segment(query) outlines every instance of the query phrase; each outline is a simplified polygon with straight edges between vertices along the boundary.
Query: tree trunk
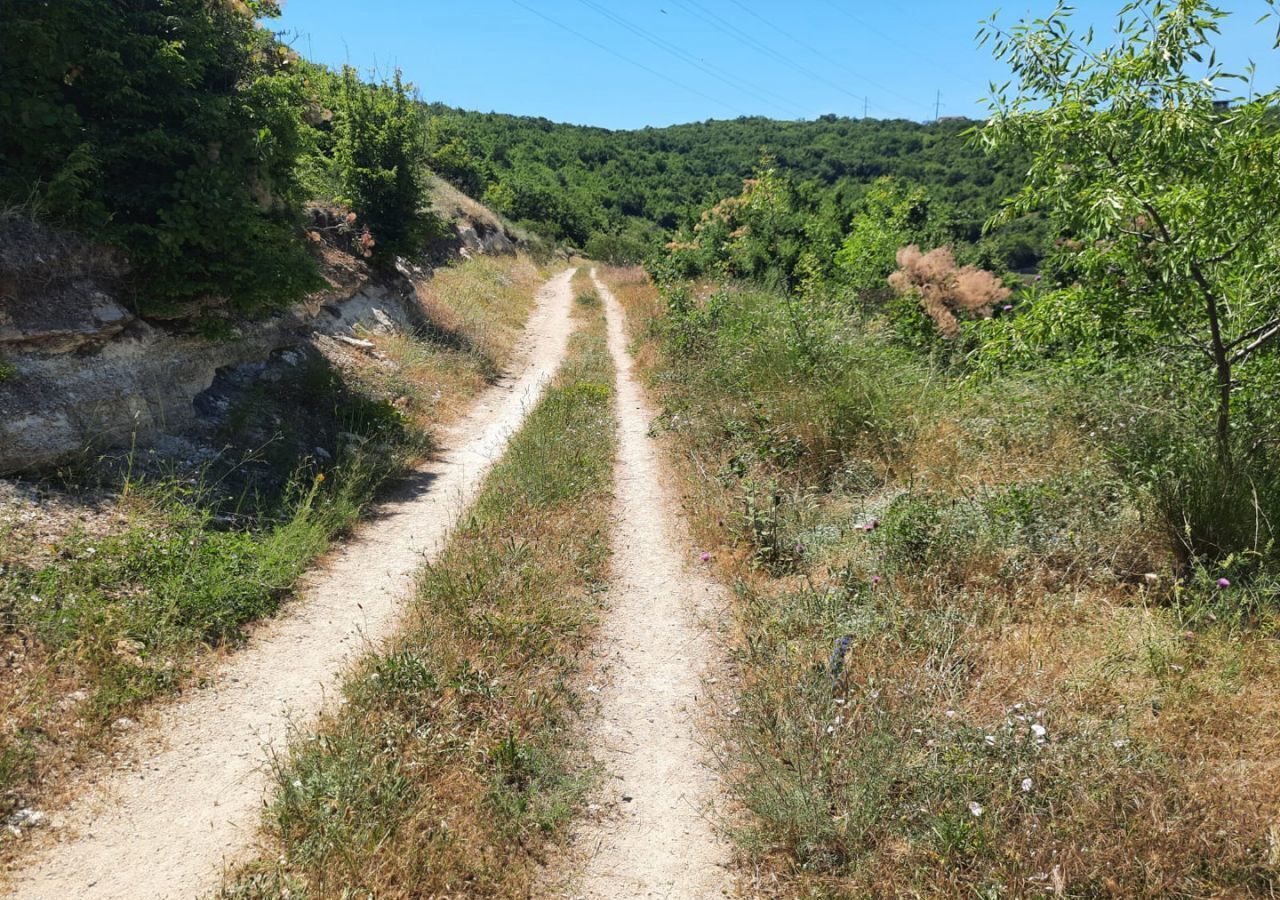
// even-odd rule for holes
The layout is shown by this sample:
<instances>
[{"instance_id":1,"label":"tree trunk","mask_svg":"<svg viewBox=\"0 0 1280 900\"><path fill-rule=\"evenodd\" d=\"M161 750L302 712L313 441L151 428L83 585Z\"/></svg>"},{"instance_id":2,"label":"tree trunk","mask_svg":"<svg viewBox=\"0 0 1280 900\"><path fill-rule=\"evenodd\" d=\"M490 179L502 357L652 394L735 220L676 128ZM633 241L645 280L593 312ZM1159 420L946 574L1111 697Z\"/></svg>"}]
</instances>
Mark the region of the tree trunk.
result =
<instances>
[{"instance_id":1,"label":"tree trunk","mask_svg":"<svg viewBox=\"0 0 1280 900\"><path fill-rule=\"evenodd\" d=\"M1232 394L1232 363L1222 337L1217 297L1207 286L1202 276L1196 271L1197 279L1205 289L1206 302L1211 334L1212 350L1217 378L1218 404L1215 433L1218 461L1228 473L1232 468L1232 451L1230 439L1230 418Z\"/></svg>"}]
</instances>

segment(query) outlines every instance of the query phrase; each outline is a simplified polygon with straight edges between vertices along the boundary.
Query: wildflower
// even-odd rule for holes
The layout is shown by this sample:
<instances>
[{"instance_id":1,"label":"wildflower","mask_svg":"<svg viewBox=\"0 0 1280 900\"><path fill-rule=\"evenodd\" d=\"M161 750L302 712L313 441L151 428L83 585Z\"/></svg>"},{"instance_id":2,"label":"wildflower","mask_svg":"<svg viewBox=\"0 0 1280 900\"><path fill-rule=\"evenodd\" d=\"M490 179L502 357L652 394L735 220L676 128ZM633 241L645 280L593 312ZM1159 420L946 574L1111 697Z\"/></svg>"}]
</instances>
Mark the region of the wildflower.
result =
<instances>
[{"instance_id":1,"label":"wildflower","mask_svg":"<svg viewBox=\"0 0 1280 900\"><path fill-rule=\"evenodd\" d=\"M1229 579L1223 577L1218 579L1216 583L1219 588L1224 589L1230 587L1231 583Z\"/></svg>"},{"instance_id":2,"label":"wildflower","mask_svg":"<svg viewBox=\"0 0 1280 900\"><path fill-rule=\"evenodd\" d=\"M845 657L853 639L852 635L847 634L838 639L830 657L828 667L831 678L834 679L838 677L844 669Z\"/></svg>"},{"instance_id":3,"label":"wildflower","mask_svg":"<svg viewBox=\"0 0 1280 900\"><path fill-rule=\"evenodd\" d=\"M877 585L881 583L881 576L876 575L871 578L872 583Z\"/></svg>"},{"instance_id":4,"label":"wildflower","mask_svg":"<svg viewBox=\"0 0 1280 900\"><path fill-rule=\"evenodd\" d=\"M1047 731L1043 725L1038 724L1032 724L1031 730L1038 741L1042 741L1046 739Z\"/></svg>"},{"instance_id":5,"label":"wildflower","mask_svg":"<svg viewBox=\"0 0 1280 900\"><path fill-rule=\"evenodd\" d=\"M1032 779L1028 777L1023 779L1021 783L1021 788L1023 792L1027 793L1031 792L1033 785Z\"/></svg>"},{"instance_id":6,"label":"wildflower","mask_svg":"<svg viewBox=\"0 0 1280 900\"><path fill-rule=\"evenodd\" d=\"M803 555L806 549L804 543L797 542L795 546L795 550L798 555Z\"/></svg>"},{"instance_id":7,"label":"wildflower","mask_svg":"<svg viewBox=\"0 0 1280 900\"><path fill-rule=\"evenodd\" d=\"M981 817L985 811L983 806L979 803L975 801L970 801L968 804L968 808L971 814L975 817Z\"/></svg>"},{"instance_id":8,"label":"wildflower","mask_svg":"<svg viewBox=\"0 0 1280 900\"><path fill-rule=\"evenodd\" d=\"M1009 312L1013 310L1013 304L1006 304L1002 306L1002 311Z\"/></svg>"},{"instance_id":9,"label":"wildflower","mask_svg":"<svg viewBox=\"0 0 1280 900\"><path fill-rule=\"evenodd\" d=\"M711 561L711 555L708 551L703 551L700 555L700 560L704 563Z\"/></svg>"},{"instance_id":10,"label":"wildflower","mask_svg":"<svg viewBox=\"0 0 1280 900\"><path fill-rule=\"evenodd\" d=\"M1158 574L1154 572L1144 573L1143 580L1149 585L1153 585L1158 583L1160 579Z\"/></svg>"},{"instance_id":11,"label":"wildflower","mask_svg":"<svg viewBox=\"0 0 1280 900\"><path fill-rule=\"evenodd\" d=\"M318 473L316 477L317 483L321 483L325 481L325 475L322 473Z\"/></svg>"},{"instance_id":12,"label":"wildflower","mask_svg":"<svg viewBox=\"0 0 1280 900\"><path fill-rule=\"evenodd\" d=\"M302 789L303 785L302 781L296 779L292 782L292 786L296 789Z\"/></svg>"}]
</instances>

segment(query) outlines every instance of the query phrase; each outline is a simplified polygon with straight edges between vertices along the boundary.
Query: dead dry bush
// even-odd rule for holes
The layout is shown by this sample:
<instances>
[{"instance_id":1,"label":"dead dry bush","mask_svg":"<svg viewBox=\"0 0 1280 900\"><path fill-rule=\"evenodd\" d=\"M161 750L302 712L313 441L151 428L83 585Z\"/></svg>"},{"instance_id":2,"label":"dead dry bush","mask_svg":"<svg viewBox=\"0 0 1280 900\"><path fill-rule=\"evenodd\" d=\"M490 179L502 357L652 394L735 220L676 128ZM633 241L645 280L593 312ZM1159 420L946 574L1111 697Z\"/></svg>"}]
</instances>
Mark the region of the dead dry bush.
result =
<instances>
[{"instance_id":1,"label":"dead dry bush","mask_svg":"<svg viewBox=\"0 0 1280 900\"><path fill-rule=\"evenodd\" d=\"M1012 292L993 274L973 266L958 267L950 247L939 247L924 254L917 245L910 245L897 251L898 270L889 276L889 283L899 296L917 295L924 312L932 319L943 336L951 339L959 334L959 316L989 318L995 306L1008 299Z\"/></svg>"}]
</instances>

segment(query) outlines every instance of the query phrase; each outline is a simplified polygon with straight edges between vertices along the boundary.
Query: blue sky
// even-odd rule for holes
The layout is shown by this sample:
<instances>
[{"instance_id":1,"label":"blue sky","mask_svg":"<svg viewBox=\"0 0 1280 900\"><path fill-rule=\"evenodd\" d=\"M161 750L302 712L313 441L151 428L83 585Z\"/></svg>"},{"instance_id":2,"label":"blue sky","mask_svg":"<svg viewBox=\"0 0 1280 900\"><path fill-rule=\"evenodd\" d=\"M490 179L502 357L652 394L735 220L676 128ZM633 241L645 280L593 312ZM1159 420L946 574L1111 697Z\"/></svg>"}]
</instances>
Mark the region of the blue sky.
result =
<instances>
[{"instance_id":1,"label":"blue sky","mask_svg":"<svg viewBox=\"0 0 1280 900\"><path fill-rule=\"evenodd\" d=\"M750 114L792 119L826 114L932 119L940 92L942 115L984 116L985 107L978 102L991 79L1005 80L1007 72L973 41L978 22L990 14L1000 0L913 0L626 0L328 0L286 0L283 17L273 23L303 56L336 66L346 61L361 69L400 67L426 99L469 109L543 116L553 120L628 129ZM1218 43L1220 60L1242 67L1251 58L1258 64L1258 88L1280 84L1280 54L1271 49L1275 25L1254 25L1266 8L1263 0L1240 0L1221 4L1234 13ZM1076 0L1079 21L1110 29L1123 0ZM999 20L1009 23L1026 14L1041 15L1053 8L1052 0L1024 1L1002 7Z\"/></svg>"}]
</instances>

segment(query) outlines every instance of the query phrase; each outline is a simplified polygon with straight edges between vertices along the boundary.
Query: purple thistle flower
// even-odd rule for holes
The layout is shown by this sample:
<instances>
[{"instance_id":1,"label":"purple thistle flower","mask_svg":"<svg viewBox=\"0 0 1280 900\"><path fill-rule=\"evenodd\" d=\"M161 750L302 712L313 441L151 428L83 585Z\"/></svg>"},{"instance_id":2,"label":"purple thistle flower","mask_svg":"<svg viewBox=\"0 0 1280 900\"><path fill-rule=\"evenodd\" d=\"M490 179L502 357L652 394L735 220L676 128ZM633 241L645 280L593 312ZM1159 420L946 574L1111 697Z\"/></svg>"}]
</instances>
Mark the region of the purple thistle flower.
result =
<instances>
[{"instance_id":1,"label":"purple thistle flower","mask_svg":"<svg viewBox=\"0 0 1280 900\"><path fill-rule=\"evenodd\" d=\"M877 575L871 577L871 583L877 585L881 583L881 576Z\"/></svg>"},{"instance_id":2,"label":"purple thistle flower","mask_svg":"<svg viewBox=\"0 0 1280 900\"><path fill-rule=\"evenodd\" d=\"M1223 589L1227 588L1231 586L1230 580L1224 577L1220 577L1216 582L1218 587Z\"/></svg>"},{"instance_id":3,"label":"purple thistle flower","mask_svg":"<svg viewBox=\"0 0 1280 900\"><path fill-rule=\"evenodd\" d=\"M700 555L700 560L704 563L711 561L711 555L708 551L703 551Z\"/></svg>"}]
</instances>

